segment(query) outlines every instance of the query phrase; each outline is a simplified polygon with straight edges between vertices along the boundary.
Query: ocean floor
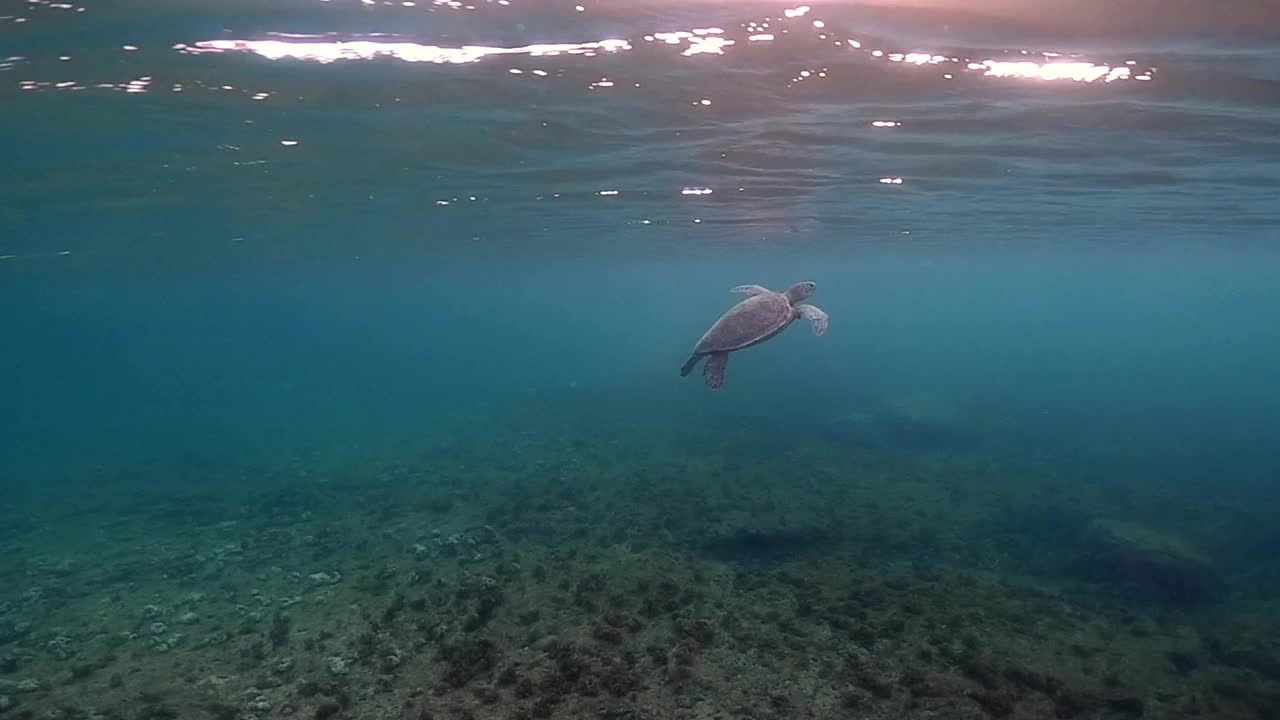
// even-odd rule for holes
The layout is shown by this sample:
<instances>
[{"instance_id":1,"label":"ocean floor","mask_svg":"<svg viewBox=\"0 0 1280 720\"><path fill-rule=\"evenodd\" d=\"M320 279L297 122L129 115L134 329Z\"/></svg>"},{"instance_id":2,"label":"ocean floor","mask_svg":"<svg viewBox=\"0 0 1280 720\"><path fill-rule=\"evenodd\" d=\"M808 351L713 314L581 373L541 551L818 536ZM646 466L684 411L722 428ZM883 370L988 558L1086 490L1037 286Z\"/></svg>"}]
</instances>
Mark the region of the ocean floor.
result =
<instances>
[{"instance_id":1,"label":"ocean floor","mask_svg":"<svg viewBox=\"0 0 1280 720\"><path fill-rule=\"evenodd\" d=\"M1027 460L957 451L904 453L807 436L787 442L658 428L534 433L469 440L387 466L238 473L175 496L156 483L129 495L114 490L47 497L7 508L0 544L0 716L4 718L255 719L724 718L1280 718L1280 612L1240 591L1232 570L1154 517L1119 512L1109 490Z\"/></svg>"}]
</instances>

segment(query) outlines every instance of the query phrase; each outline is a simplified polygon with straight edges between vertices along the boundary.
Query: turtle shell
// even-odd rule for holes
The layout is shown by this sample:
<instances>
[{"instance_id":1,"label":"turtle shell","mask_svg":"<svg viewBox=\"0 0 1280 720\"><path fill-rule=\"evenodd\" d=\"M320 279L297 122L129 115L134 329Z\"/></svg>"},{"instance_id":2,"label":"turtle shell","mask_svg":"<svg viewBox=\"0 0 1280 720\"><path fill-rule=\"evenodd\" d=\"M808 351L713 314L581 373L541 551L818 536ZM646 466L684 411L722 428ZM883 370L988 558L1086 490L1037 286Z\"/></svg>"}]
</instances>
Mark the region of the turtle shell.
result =
<instances>
[{"instance_id":1,"label":"turtle shell","mask_svg":"<svg viewBox=\"0 0 1280 720\"><path fill-rule=\"evenodd\" d=\"M771 292L753 296L732 307L707 331L697 344L695 351L701 353L724 352L741 349L762 342L783 330L793 318L793 308L783 294Z\"/></svg>"}]
</instances>

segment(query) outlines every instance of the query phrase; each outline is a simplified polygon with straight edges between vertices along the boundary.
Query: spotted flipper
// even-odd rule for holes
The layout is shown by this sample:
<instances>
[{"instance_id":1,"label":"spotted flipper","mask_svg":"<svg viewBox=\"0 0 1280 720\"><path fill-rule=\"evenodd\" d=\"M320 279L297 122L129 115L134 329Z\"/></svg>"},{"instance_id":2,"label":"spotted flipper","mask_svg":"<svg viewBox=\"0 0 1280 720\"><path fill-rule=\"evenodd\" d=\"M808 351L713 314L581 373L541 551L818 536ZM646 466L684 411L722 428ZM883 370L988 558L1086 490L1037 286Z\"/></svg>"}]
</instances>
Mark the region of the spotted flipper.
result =
<instances>
[{"instance_id":1,"label":"spotted flipper","mask_svg":"<svg viewBox=\"0 0 1280 720\"><path fill-rule=\"evenodd\" d=\"M815 306L807 304L800 304L795 306L795 309L799 315L809 320L815 335L820 336L824 335L828 328L829 319L827 314L823 311Z\"/></svg>"},{"instance_id":2,"label":"spotted flipper","mask_svg":"<svg viewBox=\"0 0 1280 720\"><path fill-rule=\"evenodd\" d=\"M706 363L704 367L704 378L707 385L713 389L718 389L724 384L725 376L729 353L714 353L709 355Z\"/></svg>"}]
</instances>

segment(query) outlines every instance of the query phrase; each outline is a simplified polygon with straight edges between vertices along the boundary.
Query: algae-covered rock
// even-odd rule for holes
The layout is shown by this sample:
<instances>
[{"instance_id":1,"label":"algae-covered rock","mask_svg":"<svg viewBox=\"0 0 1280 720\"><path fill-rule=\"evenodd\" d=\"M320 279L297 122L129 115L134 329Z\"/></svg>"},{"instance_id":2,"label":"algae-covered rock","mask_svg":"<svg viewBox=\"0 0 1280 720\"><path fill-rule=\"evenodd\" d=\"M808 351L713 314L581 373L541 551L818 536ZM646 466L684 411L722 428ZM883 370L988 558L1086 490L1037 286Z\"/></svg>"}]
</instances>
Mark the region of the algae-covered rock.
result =
<instances>
[{"instance_id":1,"label":"algae-covered rock","mask_svg":"<svg viewBox=\"0 0 1280 720\"><path fill-rule=\"evenodd\" d=\"M1093 572L1101 578L1116 584L1137 595L1181 603L1197 602L1207 598L1218 583L1216 568L1211 558L1182 541L1137 524L1112 521L1099 521L1094 523L1091 534L1093 549L1090 559Z\"/></svg>"},{"instance_id":2,"label":"algae-covered rock","mask_svg":"<svg viewBox=\"0 0 1280 720\"><path fill-rule=\"evenodd\" d=\"M705 550L715 557L725 560L737 562L784 559L821 551L829 547L831 536L827 528L814 524L795 524L773 519L752 518L743 521L724 523L712 529L704 543Z\"/></svg>"}]
</instances>

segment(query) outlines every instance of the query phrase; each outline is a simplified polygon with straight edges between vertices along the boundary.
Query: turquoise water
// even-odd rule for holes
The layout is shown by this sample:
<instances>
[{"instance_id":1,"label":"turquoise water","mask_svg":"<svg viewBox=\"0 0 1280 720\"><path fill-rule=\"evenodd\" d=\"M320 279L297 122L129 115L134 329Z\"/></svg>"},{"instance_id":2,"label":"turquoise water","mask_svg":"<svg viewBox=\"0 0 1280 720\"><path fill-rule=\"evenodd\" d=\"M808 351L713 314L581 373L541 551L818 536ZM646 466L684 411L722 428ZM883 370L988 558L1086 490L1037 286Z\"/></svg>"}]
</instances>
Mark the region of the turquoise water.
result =
<instances>
[{"instance_id":1,"label":"turquoise water","mask_svg":"<svg viewBox=\"0 0 1280 720\"><path fill-rule=\"evenodd\" d=\"M1076 574L1050 561L1095 518L1139 522L1211 556L1226 590L1200 617L1202 671L1125 682L1164 717L1194 716L1183 694L1222 717L1274 717L1280 649L1209 638L1248 611L1250 634L1275 621L1280 395L1280 74L1275 27L1265 8L1095 8L815 3L335 2L88 5L34 2L0 10L0 97L5 183L0 193L0 477L10 542L4 617L33 629L0 635L0 649L37 669L70 616L42 615L21 599L30 587L54 587L30 557L60 558L82 568L116 561L231 516L270 529L275 505L243 497L319 477L346 478L315 503L362 507L383 491L407 514L447 484L461 516L506 517L504 482L528 482L593 513L589 533L633 532L685 489L645 500L638 488L756 485L824 507L826 522L862 534L865 506L833 506L831 485L857 492L873 471L908 508L932 492L911 484L941 477L1003 512L1001 524L940 511L923 531L994 549L990 564L956 550L955 571L1026 577L1094 610L1098 589L1061 590ZM818 283L812 301L832 318L823 338L801 321L768 343L731 356L726 385L715 391L677 372L700 335L739 299L729 288L758 283L779 291L804 279ZM140 608L175 582L191 593L202 571L169 569L125 591L99 578L73 581L72 598L111 592ZM152 526L114 503L155 496L182 508L190 495L234 503L224 516L187 504L170 526ZM122 691L110 675L157 672L121 653L77 691L109 708ZM363 545L404 526L352 520L345 563L379 562ZM807 562L838 562L901 550L860 534ZM290 686L257 684L274 711L225 700L245 716L310 708ZM592 505L595 482L623 483L636 518ZM0 687L21 708L57 707L70 687L47 681L34 695ZM706 701L727 713L751 693L717 684ZM676 544L701 535L696 518L648 539ZM501 718L520 703L504 695L469 711ZM896 559L952 563L929 541ZM627 701L661 715L663 683ZM834 713L841 703L791 699L790 712ZM566 553L578 541L547 526L546 553ZM232 663L191 650L204 672L227 673ZM348 700L341 711L368 718L392 712ZM100 528L88 547L62 546L81 527ZM221 591L245 594L255 579L221 578ZM116 632L105 626L70 634L83 645ZM1167 618L1147 597L1122 611ZM134 546L118 545L106 529L127 525ZM316 529L281 525L279 532L312 538ZM965 712L1001 713L988 697ZM388 698L418 697L392 682ZM362 586L349 601L375 603Z\"/></svg>"}]
</instances>

